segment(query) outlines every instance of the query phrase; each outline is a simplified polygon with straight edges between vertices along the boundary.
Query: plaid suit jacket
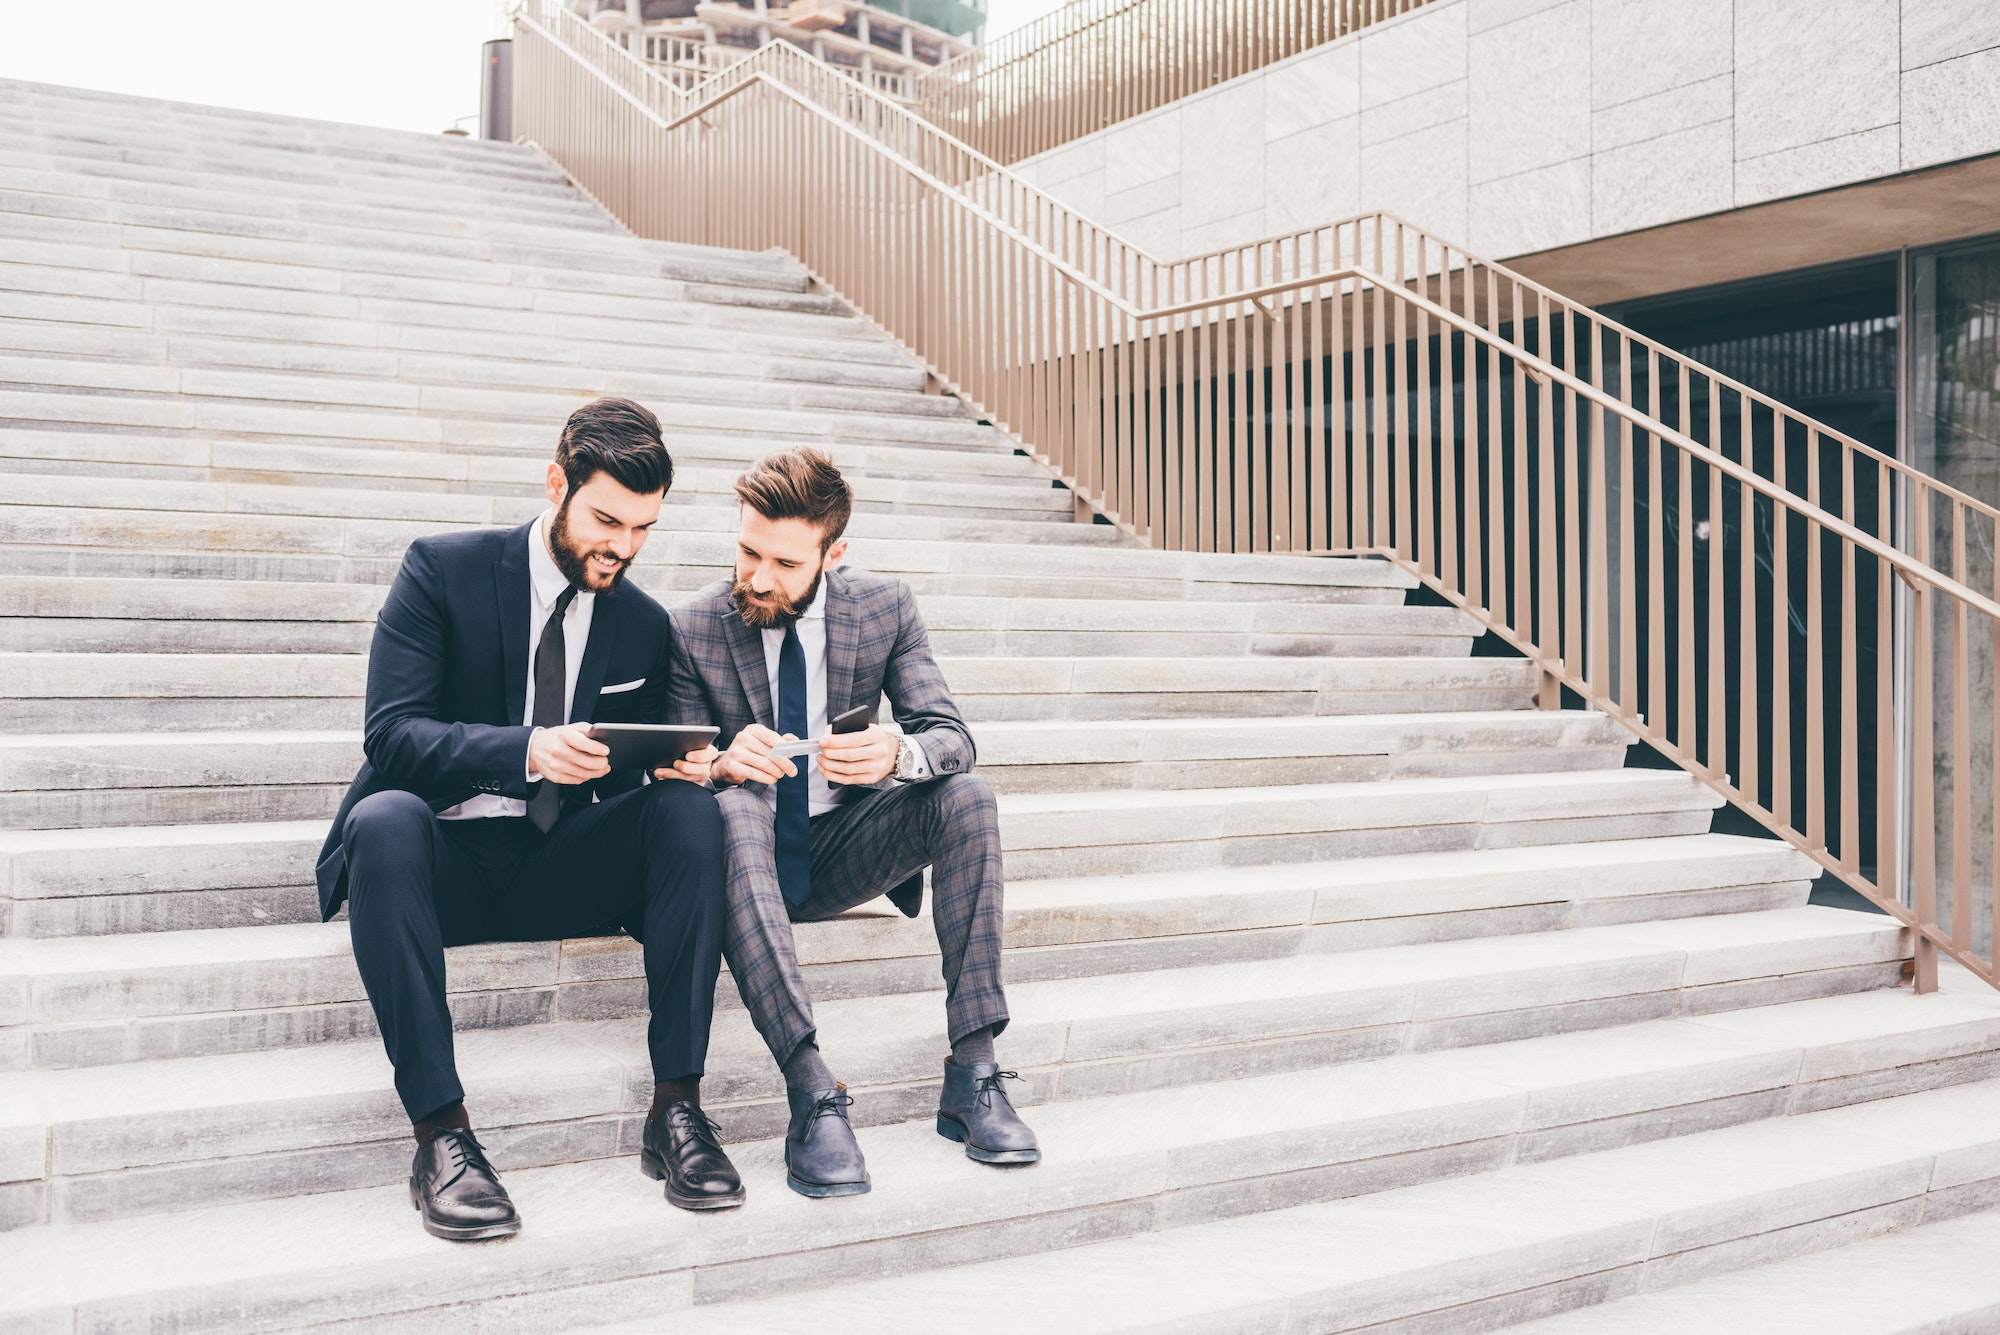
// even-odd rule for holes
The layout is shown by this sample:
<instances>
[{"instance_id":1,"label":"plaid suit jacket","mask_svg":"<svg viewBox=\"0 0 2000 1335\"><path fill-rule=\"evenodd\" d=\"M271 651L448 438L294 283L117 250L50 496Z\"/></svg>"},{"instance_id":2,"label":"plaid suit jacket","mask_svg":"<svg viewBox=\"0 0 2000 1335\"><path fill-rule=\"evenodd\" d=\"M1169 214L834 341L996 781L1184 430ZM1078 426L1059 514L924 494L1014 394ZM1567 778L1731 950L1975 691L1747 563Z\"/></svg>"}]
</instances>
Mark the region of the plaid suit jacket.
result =
<instances>
[{"instance_id":1,"label":"plaid suit jacket","mask_svg":"<svg viewBox=\"0 0 2000 1335\"><path fill-rule=\"evenodd\" d=\"M838 568L826 572L821 595L825 602L827 645L827 706L829 719L863 704L877 711L885 694L897 724L920 742L933 779L972 770L977 755L973 740L931 654L926 631L907 583L895 577ZM721 730L716 745L726 750L741 730L752 722L777 727L761 632L745 624L731 596L731 582L725 578L671 610L665 721L672 724L715 725ZM891 893L892 901L913 917L921 901L919 878Z\"/></svg>"}]
</instances>

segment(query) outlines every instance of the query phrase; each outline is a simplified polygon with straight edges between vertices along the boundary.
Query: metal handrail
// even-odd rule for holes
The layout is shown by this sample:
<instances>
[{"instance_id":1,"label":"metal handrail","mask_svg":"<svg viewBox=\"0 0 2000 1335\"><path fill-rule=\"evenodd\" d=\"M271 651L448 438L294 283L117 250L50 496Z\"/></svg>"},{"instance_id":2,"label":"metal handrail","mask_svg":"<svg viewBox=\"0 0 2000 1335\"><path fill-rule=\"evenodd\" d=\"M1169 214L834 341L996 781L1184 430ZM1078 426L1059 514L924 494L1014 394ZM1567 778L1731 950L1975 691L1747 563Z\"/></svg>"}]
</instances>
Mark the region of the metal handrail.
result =
<instances>
[{"instance_id":1,"label":"metal handrail","mask_svg":"<svg viewBox=\"0 0 2000 1335\"><path fill-rule=\"evenodd\" d=\"M1156 546L1190 550L1384 554L1537 663L1547 706L1568 686L1916 930L1917 985L1934 987L1939 950L1994 982L1989 903L1975 892L2000 864L1983 822L1995 793L1970 738L1992 730L1983 644L2000 656L2000 604L1968 574L1967 551L1992 529L1981 510L1957 505L1938 528L1916 480L1866 451L1820 449L1831 433L1808 423L1803 467L1782 446L1791 426L1725 378L1641 346L1653 401L1641 402L1624 381L1635 342L1623 331L1391 218L1378 216L1292 237L1261 254L1144 272L1106 267L977 182L967 187L919 137L898 152L833 89L790 55L729 72L735 83L692 101L607 59L602 69L525 16L518 30L515 123L639 235L746 248L781 246L1117 523ZM1680 392L1673 414L1658 401L1664 363Z\"/></svg>"}]
</instances>

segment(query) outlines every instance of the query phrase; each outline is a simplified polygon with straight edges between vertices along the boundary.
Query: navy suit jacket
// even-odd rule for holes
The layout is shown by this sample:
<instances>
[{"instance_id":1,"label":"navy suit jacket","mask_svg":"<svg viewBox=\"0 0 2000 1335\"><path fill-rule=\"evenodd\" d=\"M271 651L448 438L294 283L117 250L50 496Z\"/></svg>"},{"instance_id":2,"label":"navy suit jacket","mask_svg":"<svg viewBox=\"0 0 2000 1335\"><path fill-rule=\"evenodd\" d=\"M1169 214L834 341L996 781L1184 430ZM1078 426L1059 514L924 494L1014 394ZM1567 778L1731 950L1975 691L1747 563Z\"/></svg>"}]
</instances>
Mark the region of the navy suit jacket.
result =
<instances>
[{"instance_id":1,"label":"navy suit jacket","mask_svg":"<svg viewBox=\"0 0 2000 1335\"><path fill-rule=\"evenodd\" d=\"M527 691L530 601L528 549L533 523L510 530L479 530L419 539L411 544L378 616L367 666L364 760L342 802L317 863L317 881L323 918L331 918L346 898L343 826L354 803L379 790L410 790L440 812L481 793L525 800L531 795L525 766L530 727L522 725ZM571 703L570 721L658 722L664 705L672 630L666 611L645 593L623 580L615 593L598 593ZM585 802L632 789L644 781L639 770L616 771L565 792L565 802ZM600 696L604 686L636 682L636 687Z\"/></svg>"}]
</instances>

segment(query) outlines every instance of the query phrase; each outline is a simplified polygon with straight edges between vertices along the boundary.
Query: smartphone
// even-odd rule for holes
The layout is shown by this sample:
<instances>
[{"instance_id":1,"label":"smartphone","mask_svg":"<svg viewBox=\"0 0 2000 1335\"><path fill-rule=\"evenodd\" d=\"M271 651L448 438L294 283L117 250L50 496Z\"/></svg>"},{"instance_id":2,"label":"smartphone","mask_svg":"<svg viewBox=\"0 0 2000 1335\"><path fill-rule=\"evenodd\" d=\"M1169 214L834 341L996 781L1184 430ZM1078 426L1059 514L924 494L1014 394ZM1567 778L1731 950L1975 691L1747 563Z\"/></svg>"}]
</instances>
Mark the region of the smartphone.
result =
<instances>
[{"instance_id":1,"label":"smartphone","mask_svg":"<svg viewBox=\"0 0 2000 1335\"><path fill-rule=\"evenodd\" d=\"M832 734L847 734L865 730L873 721L873 709L868 706L858 706L831 719L829 729ZM817 756L822 748L819 740L795 740L776 744L771 748L770 755L794 760Z\"/></svg>"}]
</instances>

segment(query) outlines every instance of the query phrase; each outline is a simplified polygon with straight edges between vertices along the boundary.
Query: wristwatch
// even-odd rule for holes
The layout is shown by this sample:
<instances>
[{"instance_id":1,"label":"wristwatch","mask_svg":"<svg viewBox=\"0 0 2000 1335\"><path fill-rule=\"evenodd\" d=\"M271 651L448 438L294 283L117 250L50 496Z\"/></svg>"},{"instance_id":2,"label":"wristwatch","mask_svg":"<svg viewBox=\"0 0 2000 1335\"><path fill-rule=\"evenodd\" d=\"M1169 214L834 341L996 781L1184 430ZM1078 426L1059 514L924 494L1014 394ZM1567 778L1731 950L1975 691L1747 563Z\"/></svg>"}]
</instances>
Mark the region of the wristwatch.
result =
<instances>
[{"instance_id":1,"label":"wristwatch","mask_svg":"<svg viewBox=\"0 0 2000 1335\"><path fill-rule=\"evenodd\" d=\"M913 781L917 778L918 755L917 750L907 737L899 735L897 756L891 778L905 784Z\"/></svg>"}]
</instances>

